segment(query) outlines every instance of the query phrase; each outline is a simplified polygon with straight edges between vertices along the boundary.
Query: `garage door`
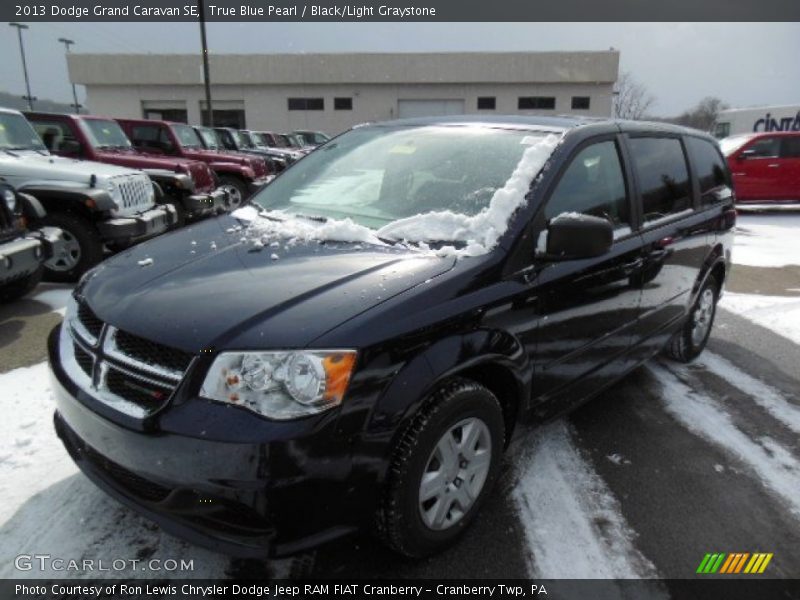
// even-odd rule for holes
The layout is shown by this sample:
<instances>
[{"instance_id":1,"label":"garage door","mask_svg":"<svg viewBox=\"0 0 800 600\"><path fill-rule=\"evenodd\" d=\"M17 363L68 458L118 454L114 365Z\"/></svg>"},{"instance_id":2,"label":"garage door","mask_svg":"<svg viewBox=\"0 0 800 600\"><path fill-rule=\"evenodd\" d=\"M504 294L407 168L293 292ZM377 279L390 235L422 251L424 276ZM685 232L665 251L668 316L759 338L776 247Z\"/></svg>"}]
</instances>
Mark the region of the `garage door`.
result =
<instances>
[{"instance_id":1,"label":"garage door","mask_svg":"<svg viewBox=\"0 0 800 600\"><path fill-rule=\"evenodd\" d=\"M456 115L464 114L464 99L428 100L404 100L402 99L398 101L398 114L399 118L409 118L433 116Z\"/></svg>"}]
</instances>

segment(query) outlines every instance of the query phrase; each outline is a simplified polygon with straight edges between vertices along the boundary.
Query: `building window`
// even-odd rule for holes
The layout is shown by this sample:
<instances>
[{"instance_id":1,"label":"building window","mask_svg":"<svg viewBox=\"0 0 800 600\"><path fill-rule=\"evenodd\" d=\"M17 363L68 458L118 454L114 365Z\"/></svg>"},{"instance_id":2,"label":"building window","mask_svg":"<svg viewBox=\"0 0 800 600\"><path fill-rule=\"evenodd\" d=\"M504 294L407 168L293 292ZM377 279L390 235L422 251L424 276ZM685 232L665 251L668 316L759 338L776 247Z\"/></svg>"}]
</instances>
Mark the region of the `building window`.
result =
<instances>
[{"instance_id":1,"label":"building window","mask_svg":"<svg viewBox=\"0 0 800 600\"><path fill-rule=\"evenodd\" d=\"M477 110L496 110L496 97L477 97Z\"/></svg>"},{"instance_id":2,"label":"building window","mask_svg":"<svg viewBox=\"0 0 800 600\"><path fill-rule=\"evenodd\" d=\"M161 120L182 123L188 123L188 114L186 109L145 109L144 114L144 118L150 120Z\"/></svg>"},{"instance_id":3,"label":"building window","mask_svg":"<svg viewBox=\"0 0 800 600\"><path fill-rule=\"evenodd\" d=\"M518 109L525 110L546 109L548 110L555 109L555 97L545 97L536 96L532 97L518 97Z\"/></svg>"},{"instance_id":4,"label":"building window","mask_svg":"<svg viewBox=\"0 0 800 600\"><path fill-rule=\"evenodd\" d=\"M334 110L353 110L353 103L352 98L348 97L334 97Z\"/></svg>"},{"instance_id":5,"label":"building window","mask_svg":"<svg viewBox=\"0 0 800 600\"><path fill-rule=\"evenodd\" d=\"M590 109L590 96L573 96L571 106L573 110L586 110Z\"/></svg>"},{"instance_id":6,"label":"building window","mask_svg":"<svg viewBox=\"0 0 800 600\"><path fill-rule=\"evenodd\" d=\"M288 111L324 110L324 98L288 98Z\"/></svg>"},{"instance_id":7,"label":"building window","mask_svg":"<svg viewBox=\"0 0 800 600\"><path fill-rule=\"evenodd\" d=\"M237 129L243 129L246 127L245 116L245 111L238 109L215 109L213 111L215 127L229 127ZM210 122L208 116L208 111L203 108L201 115L202 126L210 126Z\"/></svg>"}]
</instances>

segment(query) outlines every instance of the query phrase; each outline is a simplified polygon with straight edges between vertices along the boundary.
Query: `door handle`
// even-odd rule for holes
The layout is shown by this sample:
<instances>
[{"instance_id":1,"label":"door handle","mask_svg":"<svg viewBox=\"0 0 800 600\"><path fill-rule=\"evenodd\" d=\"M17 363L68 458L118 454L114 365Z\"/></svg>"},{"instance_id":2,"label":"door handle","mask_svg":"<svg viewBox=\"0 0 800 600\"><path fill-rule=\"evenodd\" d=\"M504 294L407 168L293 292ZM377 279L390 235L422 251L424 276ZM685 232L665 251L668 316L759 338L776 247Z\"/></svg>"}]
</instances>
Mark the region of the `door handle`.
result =
<instances>
[{"instance_id":1,"label":"door handle","mask_svg":"<svg viewBox=\"0 0 800 600\"><path fill-rule=\"evenodd\" d=\"M768 168L779 168L780 166L780 164L776 164L772 163L774 164L767 164Z\"/></svg>"},{"instance_id":2,"label":"door handle","mask_svg":"<svg viewBox=\"0 0 800 600\"><path fill-rule=\"evenodd\" d=\"M637 258L634 260L629 262L622 265L622 269L625 275L629 275L639 270L644 264L644 258Z\"/></svg>"}]
</instances>

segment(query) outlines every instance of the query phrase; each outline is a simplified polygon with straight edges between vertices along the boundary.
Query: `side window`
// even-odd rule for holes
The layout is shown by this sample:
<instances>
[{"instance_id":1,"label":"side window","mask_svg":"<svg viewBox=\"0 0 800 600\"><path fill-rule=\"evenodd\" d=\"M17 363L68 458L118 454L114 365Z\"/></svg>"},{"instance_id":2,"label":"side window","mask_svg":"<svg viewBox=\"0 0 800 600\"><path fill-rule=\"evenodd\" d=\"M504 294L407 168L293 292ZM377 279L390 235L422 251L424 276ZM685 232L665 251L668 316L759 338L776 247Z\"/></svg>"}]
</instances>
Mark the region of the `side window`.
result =
<instances>
[{"instance_id":1,"label":"side window","mask_svg":"<svg viewBox=\"0 0 800 600\"><path fill-rule=\"evenodd\" d=\"M800 158L800 136L789 136L782 138L781 151L780 158L785 158L796 159Z\"/></svg>"},{"instance_id":2,"label":"side window","mask_svg":"<svg viewBox=\"0 0 800 600\"><path fill-rule=\"evenodd\" d=\"M744 149L750 152L750 157L755 158L774 158L779 156L780 150L780 140L776 137L769 137L765 138L760 138Z\"/></svg>"},{"instance_id":3,"label":"side window","mask_svg":"<svg viewBox=\"0 0 800 600\"><path fill-rule=\"evenodd\" d=\"M645 224L692 208L687 162L680 140L673 138L636 137L630 139L632 161L638 177L642 200L643 219Z\"/></svg>"},{"instance_id":4,"label":"side window","mask_svg":"<svg viewBox=\"0 0 800 600\"><path fill-rule=\"evenodd\" d=\"M557 215L567 212L574 212L607 218L618 228L630 226L630 212L627 192L618 151L615 141L604 141L589 146L580 151L567 168L550 197L545 208L545 216L548 221Z\"/></svg>"},{"instance_id":5,"label":"side window","mask_svg":"<svg viewBox=\"0 0 800 600\"><path fill-rule=\"evenodd\" d=\"M160 151L166 153L170 153L174 151L173 145L166 131L163 127L156 125L137 125L132 128L132 141L135 146L143 149Z\"/></svg>"},{"instance_id":6,"label":"side window","mask_svg":"<svg viewBox=\"0 0 800 600\"><path fill-rule=\"evenodd\" d=\"M68 124L58 121L52 121L38 120L32 122L33 127L44 143L48 150L56 153L64 151L72 153L76 152L77 144L77 140Z\"/></svg>"},{"instance_id":7,"label":"side window","mask_svg":"<svg viewBox=\"0 0 800 600\"><path fill-rule=\"evenodd\" d=\"M725 161L716 146L707 140L687 136L686 142L693 160L694 167L698 178L701 196L701 204L708 205L715 203L717 199L715 192L724 187L730 187L729 176Z\"/></svg>"}]
</instances>

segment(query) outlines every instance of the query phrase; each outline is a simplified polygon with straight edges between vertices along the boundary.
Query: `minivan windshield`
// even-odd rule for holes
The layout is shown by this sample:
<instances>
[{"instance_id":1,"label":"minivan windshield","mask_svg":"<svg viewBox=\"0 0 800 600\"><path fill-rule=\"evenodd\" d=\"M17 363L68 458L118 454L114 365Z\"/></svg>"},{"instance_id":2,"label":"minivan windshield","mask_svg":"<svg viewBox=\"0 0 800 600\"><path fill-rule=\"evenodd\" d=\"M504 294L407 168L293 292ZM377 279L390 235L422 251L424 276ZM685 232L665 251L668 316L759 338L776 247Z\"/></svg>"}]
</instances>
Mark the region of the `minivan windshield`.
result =
<instances>
[{"instance_id":1,"label":"minivan windshield","mask_svg":"<svg viewBox=\"0 0 800 600\"><path fill-rule=\"evenodd\" d=\"M18 150L32 150L47 151L46 147L39 136L30 124L22 115L11 113L0 112L0 150L5 150L9 151Z\"/></svg>"},{"instance_id":2,"label":"minivan windshield","mask_svg":"<svg viewBox=\"0 0 800 600\"><path fill-rule=\"evenodd\" d=\"M474 125L458 126L382 126L358 128L340 136L302 160L261 191L253 200L263 208L272 211L279 210L320 220L349 218L357 224L376 230L392 222L419 215L422 219L420 232L404 230L403 239L439 240L454 239L459 228L452 220L477 215L488 208L496 192L505 186L528 150L543 140L547 133ZM541 151L543 158L527 159L531 172L526 174L527 182L516 184L520 204L533 178L553 149L549 146ZM425 231L425 216L435 212L433 221L453 223L453 232Z\"/></svg>"},{"instance_id":3,"label":"minivan windshield","mask_svg":"<svg viewBox=\"0 0 800 600\"><path fill-rule=\"evenodd\" d=\"M128 149L132 148L132 144L122 129L117 122L109 119L81 119L80 122L86 135L94 148L119 148Z\"/></svg>"}]
</instances>

